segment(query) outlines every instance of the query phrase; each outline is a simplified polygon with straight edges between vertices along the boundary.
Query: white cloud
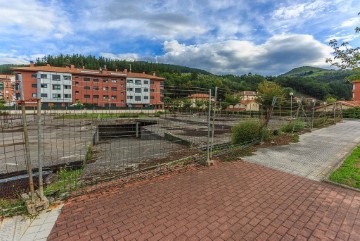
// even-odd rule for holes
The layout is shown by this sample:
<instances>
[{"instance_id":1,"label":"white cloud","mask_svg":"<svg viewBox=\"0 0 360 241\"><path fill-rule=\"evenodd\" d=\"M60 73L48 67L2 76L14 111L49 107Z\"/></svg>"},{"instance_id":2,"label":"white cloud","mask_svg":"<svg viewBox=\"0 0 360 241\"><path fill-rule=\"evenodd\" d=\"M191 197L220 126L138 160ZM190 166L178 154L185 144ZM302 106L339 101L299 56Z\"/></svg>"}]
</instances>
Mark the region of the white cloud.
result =
<instances>
[{"instance_id":1,"label":"white cloud","mask_svg":"<svg viewBox=\"0 0 360 241\"><path fill-rule=\"evenodd\" d=\"M13 0L9 1L0 1L0 34L23 36L25 35L41 38L62 38L66 35L72 33L71 25L66 12L62 10L60 2L52 1L48 4L46 4L37 0L28 0L25 2L21 0Z\"/></svg>"},{"instance_id":2,"label":"white cloud","mask_svg":"<svg viewBox=\"0 0 360 241\"><path fill-rule=\"evenodd\" d=\"M104 52L102 53L100 53L100 55L106 58L118 60L124 60L131 61L135 61L140 59L140 56L138 54L134 53L118 54L116 54Z\"/></svg>"},{"instance_id":3,"label":"white cloud","mask_svg":"<svg viewBox=\"0 0 360 241\"><path fill-rule=\"evenodd\" d=\"M277 35L272 37L264 43L257 45L249 41L229 40L216 43L210 43L195 45L179 44L177 40L164 42L164 49L165 55L156 57L160 62L177 64L204 69L214 73L221 74L231 73L236 74L241 74L250 72L268 75L280 74L292 68L305 65L318 66L327 66L325 59L330 56L331 48L319 42L309 35L291 34L287 35Z\"/></svg>"}]
</instances>

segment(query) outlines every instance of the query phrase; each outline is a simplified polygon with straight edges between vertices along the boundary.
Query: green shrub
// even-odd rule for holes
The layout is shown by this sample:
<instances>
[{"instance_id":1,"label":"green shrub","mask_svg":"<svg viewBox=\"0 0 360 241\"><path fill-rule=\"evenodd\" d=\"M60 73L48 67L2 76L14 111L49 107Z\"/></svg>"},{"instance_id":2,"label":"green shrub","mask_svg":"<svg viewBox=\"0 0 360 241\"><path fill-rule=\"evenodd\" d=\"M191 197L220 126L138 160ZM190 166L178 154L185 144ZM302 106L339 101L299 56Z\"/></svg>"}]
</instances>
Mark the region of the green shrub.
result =
<instances>
[{"instance_id":1,"label":"green shrub","mask_svg":"<svg viewBox=\"0 0 360 241\"><path fill-rule=\"evenodd\" d=\"M280 130L286 133L291 133L293 130L294 128L294 132L299 132L303 130L304 130L305 126L305 123L302 121L296 120L298 121L293 122L289 122L289 123L281 127Z\"/></svg>"},{"instance_id":2,"label":"green shrub","mask_svg":"<svg viewBox=\"0 0 360 241\"><path fill-rule=\"evenodd\" d=\"M266 128L262 128L260 131L260 136L263 142L264 141L270 141L272 139L273 135L272 131L271 130L271 129Z\"/></svg>"},{"instance_id":3,"label":"green shrub","mask_svg":"<svg viewBox=\"0 0 360 241\"><path fill-rule=\"evenodd\" d=\"M250 120L242 122L241 122L233 127L232 129L232 133L231 140L233 144L245 144L260 140L263 133L261 123L257 120Z\"/></svg>"}]
</instances>

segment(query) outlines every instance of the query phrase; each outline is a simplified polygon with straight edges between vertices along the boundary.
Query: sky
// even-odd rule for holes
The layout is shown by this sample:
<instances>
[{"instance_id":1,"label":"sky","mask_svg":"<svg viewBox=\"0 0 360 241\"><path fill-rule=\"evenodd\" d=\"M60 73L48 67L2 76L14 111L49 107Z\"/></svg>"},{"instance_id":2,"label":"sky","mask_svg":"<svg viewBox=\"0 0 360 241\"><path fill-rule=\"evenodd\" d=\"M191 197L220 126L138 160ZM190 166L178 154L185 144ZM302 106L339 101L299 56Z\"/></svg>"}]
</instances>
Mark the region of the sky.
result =
<instances>
[{"instance_id":1,"label":"sky","mask_svg":"<svg viewBox=\"0 0 360 241\"><path fill-rule=\"evenodd\" d=\"M324 59L331 57L332 51L328 44L331 39L349 42L349 46L360 46L360 34L356 34L354 30L356 26L360 26L360 0L354 0L102 0L0 0L0 64L27 64L31 61L46 55L75 54L102 56L114 59L141 60L161 63L174 64L203 69L215 74L246 74L250 72L265 75L277 75L303 65L332 68Z\"/></svg>"}]
</instances>

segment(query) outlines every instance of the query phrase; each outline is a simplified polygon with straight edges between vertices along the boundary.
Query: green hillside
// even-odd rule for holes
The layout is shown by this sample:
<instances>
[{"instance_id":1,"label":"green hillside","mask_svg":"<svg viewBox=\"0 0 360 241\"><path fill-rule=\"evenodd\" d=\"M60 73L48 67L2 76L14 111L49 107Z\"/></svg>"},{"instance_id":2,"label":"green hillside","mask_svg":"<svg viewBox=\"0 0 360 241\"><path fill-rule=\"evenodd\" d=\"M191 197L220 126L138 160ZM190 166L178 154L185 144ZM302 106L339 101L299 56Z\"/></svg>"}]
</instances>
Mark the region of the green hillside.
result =
<instances>
[{"instance_id":1,"label":"green hillside","mask_svg":"<svg viewBox=\"0 0 360 241\"><path fill-rule=\"evenodd\" d=\"M97 69L107 67L108 70L122 69L130 69L130 65L133 72L143 72L151 74L155 71L157 75L166 78L165 87L169 94L171 91L175 96L179 97L188 93L183 90L191 89L200 91L204 91L218 87L221 92L218 96L223 99L226 93L232 93L245 90L255 90L260 82L266 79L277 83L286 88L291 88L294 92L304 96L310 96L324 101L327 97L333 97L337 99L341 99L348 100L352 98L351 90L352 86L348 79L356 73L354 71L346 70L334 70L305 66L293 69L286 73L278 76L264 76L256 74L232 75L215 75L200 69L176 65L155 63L142 61L135 61L115 60L102 57L86 56L75 54L69 55L47 56L41 59L35 60L35 65L41 66L47 64L62 67L72 64L79 68L84 67L90 69ZM0 73L11 73L10 68L15 65L0 65Z\"/></svg>"}]
</instances>

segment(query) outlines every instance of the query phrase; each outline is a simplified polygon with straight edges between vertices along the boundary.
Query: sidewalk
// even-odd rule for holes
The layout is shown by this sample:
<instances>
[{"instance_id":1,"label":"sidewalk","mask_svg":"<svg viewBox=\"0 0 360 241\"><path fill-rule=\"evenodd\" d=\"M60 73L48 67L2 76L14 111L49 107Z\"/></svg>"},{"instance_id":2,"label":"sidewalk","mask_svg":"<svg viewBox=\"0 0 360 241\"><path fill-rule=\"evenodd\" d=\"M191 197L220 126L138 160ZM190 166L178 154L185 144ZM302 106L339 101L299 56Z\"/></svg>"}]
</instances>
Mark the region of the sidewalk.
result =
<instances>
[{"instance_id":1,"label":"sidewalk","mask_svg":"<svg viewBox=\"0 0 360 241\"><path fill-rule=\"evenodd\" d=\"M356 241L360 240L360 192L352 191L324 183L314 181L258 165L241 161L236 161L176 175L167 179L158 179L120 189L113 189L106 192L99 192L73 199L66 203L48 240L211 240L349 240Z\"/></svg>"},{"instance_id":2,"label":"sidewalk","mask_svg":"<svg viewBox=\"0 0 360 241\"><path fill-rule=\"evenodd\" d=\"M24 216L17 216L9 218L5 218L0 224L0 241L19 241L17 240L26 241L45 241L49 235L61 211L62 205L55 207L41 213L36 217L32 218Z\"/></svg>"}]
</instances>

